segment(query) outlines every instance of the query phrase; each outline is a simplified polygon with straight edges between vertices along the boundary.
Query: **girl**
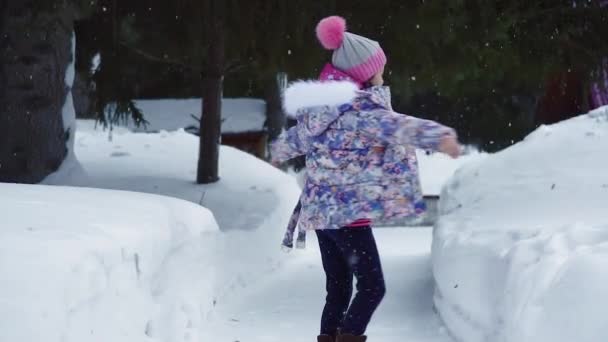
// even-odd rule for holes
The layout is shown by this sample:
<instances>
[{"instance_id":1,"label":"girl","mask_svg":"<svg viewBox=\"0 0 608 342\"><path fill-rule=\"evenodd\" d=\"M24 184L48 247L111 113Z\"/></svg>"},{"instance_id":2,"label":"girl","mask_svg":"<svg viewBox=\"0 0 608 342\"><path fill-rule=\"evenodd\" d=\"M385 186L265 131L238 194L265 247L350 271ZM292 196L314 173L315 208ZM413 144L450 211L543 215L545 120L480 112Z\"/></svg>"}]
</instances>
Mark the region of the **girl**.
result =
<instances>
[{"instance_id":1,"label":"girl","mask_svg":"<svg viewBox=\"0 0 608 342\"><path fill-rule=\"evenodd\" d=\"M347 32L345 19L335 16L322 20L317 27L317 36L324 47L334 51L329 72L324 81L299 82L291 85L284 93L284 106L287 112L297 117L297 124L280 136L272 146L273 163L277 164L302 155L306 156L306 180L301 198L300 227L304 230L315 230L318 238L326 280L327 297L321 320L320 342L366 342L365 332L373 314L385 294L385 284L379 255L370 224L374 220L385 222L419 215L425 210L418 175L414 148L444 152L455 158L459 155L460 148L453 130L434 122L395 113L391 110L389 89L382 86L386 57L378 42ZM357 280L357 292L351 303L354 276ZM346 79L334 75L348 75Z\"/></svg>"}]
</instances>

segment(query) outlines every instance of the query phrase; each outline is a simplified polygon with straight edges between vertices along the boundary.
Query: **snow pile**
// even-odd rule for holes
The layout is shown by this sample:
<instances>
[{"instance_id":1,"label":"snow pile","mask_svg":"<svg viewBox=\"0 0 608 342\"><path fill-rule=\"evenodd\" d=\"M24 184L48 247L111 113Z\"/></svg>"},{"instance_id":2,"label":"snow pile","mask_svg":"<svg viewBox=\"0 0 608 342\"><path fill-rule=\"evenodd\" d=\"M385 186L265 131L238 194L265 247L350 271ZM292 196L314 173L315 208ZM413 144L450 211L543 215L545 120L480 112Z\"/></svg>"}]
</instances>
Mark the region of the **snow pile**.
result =
<instances>
[{"instance_id":1,"label":"snow pile","mask_svg":"<svg viewBox=\"0 0 608 342\"><path fill-rule=\"evenodd\" d=\"M195 340L202 322L212 312L217 257L214 249L217 244L218 229L211 213L198 205L175 199L151 195L91 189L0 184L0 205L3 209L0 256L0 341L129 341L176 341Z\"/></svg>"},{"instance_id":2,"label":"snow pile","mask_svg":"<svg viewBox=\"0 0 608 342\"><path fill-rule=\"evenodd\" d=\"M131 122L129 126L132 130L140 132L157 132L162 130L173 131L183 128L194 126L198 127L198 122L193 116L200 119L201 107L201 99L161 99L157 100L139 100L135 101L136 106L144 112L144 118L150 123L145 127L135 128ZM222 133L229 133L258 132L263 130L266 119L266 105L263 100L250 98L231 98L222 100Z\"/></svg>"},{"instance_id":3,"label":"snow pile","mask_svg":"<svg viewBox=\"0 0 608 342\"><path fill-rule=\"evenodd\" d=\"M0 318L11 316L10 320L0 323L0 340L35 340L150 341L203 341L217 333L218 324L234 324L239 315L221 311L233 307L235 301L243 304L242 315L258 310L255 303L266 303L262 313L271 309L275 316L260 316L262 322L275 321L277 309L285 307L266 296L259 302L251 301L268 282L293 273L291 266L299 266L304 259L315 265L317 278L307 278L311 272L308 265L302 276L313 285L313 296L322 302L323 280L313 234L310 243L312 247L297 258L286 258L279 248L286 224L300 192L294 177L287 175L256 158L230 147L222 147L220 154L220 183L204 186L195 184L199 140L182 129L140 135L120 126L111 132L95 128L94 122L79 120L74 150L87 175L66 175L47 180L47 184L80 186L132 191L176 197L193 203L142 194L96 190L37 187L10 190L0 189L8 212L23 216L23 212L41 213L1 233L0 240L14 247L0 251L0 274L4 283L10 284L0 302L10 304L0 310ZM420 159L438 179L428 179L437 188L456 167L438 154ZM445 337L430 316L428 290L414 306L429 309L416 322L427 322L432 331L416 332L433 336L433 341L443 341ZM309 297L288 296L289 288L278 283L274 291L285 290L281 297L307 302L304 311L312 327L317 325L316 319L320 305L311 306ZM428 265L421 259L415 263L424 273L421 280L408 273L413 285L428 289ZM392 308L386 317L394 317L382 330L387 337L395 333L391 327L403 318L392 314ZM44 227L54 221L43 236L37 236L26 227ZM3 324L8 327L41 326L37 331L7 328ZM199 206L210 208L222 231L218 231L209 212ZM253 340L267 341L267 335L258 335ZM397 275L404 266L394 265ZM387 231L391 241L400 241ZM411 252L411 246L406 246L403 253ZM403 260L401 253L394 259ZM285 262L291 267L280 267Z\"/></svg>"},{"instance_id":4,"label":"snow pile","mask_svg":"<svg viewBox=\"0 0 608 342\"><path fill-rule=\"evenodd\" d=\"M419 172L422 188L424 195L439 195L443 186L453 175L455 171L465 164L483 159L488 155L475 149L468 147L465 154L457 159L453 159L445 154L439 153L435 153L428 155L423 151L417 149L417 153L419 168Z\"/></svg>"},{"instance_id":5,"label":"snow pile","mask_svg":"<svg viewBox=\"0 0 608 342\"><path fill-rule=\"evenodd\" d=\"M86 172L86 178L78 177L57 180L46 184L85 186L99 188L134 191L175 197L203 205L212 211L222 230L254 230L261 226L285 202L297 201L297 186L293 179L266 163L252 156L231 147L222 146L220 152L220 183L203 186L195 184L198 158L199 139L183 130L145 134L136 134L125 128L116 128L110 133L95 126L95 122L88 120L78 120L75 151Z\"/></svg>"},{"instance_id":6,"label":"snow pile","mask_svg":"<svg viewBox=\"0 0 608 342\"><path fill-rule=\"evenodd\" d=\"M270 272L277 269L285 257L279 249L284 230L300 191L294 178L250 155L230 147L222 146L220 152L220 182L209 185L195 185L199 139L183 130L145 134L134 133L124 128L115 128L112 133L95 128L95 122L79 119L75 149L79 160L86 171L86 177L61 179L51 184L60 185L71 185L142 192L180 198L203 206L211 210L223 233L219 235L216 245L217 256L220 260L221 268L216 275L213 294L214 300L221 301L236 290L246 287Z\"/></svg>"},{"instance_id":7,"label":"snow pile","mask_svg":"<svg viewBox=\"0 0 608 342\"><path fill-rule=\"evenodd\" d=\"M440 218L434 232L433 253L433 269L436 285L435 304L448 329L458 341L468 342L485 341L508 342L596 342L608 340L606 311L608 307L608 275L604 272L608 267L608 157L608 108L604 107L591 113L556 125L540 128L520 143L502 152L463 166L444 188L440 205Z\"/></svg>"},{"instance_id":8,"label":"snow pile","mask_svg":"<svg viewBox=\"0 0 608 342\"><path fill-rule=\"evenodd\" d=\"M293 262L254 285L218 305L216 317L203 333L201 342L213 341L224 342L240 341L247 342L312 342L319 328L319 320L325 297L325 278L315 234L310 234L310 247L293 255ZM430 249L432 233L431 228L376 229L374 234L380 251L388 289L386 297L376 313L368 329L368 334L373 342L453 342L433 310L432 302L433 288L430 260Z\"/></svg>"}]
</instances>

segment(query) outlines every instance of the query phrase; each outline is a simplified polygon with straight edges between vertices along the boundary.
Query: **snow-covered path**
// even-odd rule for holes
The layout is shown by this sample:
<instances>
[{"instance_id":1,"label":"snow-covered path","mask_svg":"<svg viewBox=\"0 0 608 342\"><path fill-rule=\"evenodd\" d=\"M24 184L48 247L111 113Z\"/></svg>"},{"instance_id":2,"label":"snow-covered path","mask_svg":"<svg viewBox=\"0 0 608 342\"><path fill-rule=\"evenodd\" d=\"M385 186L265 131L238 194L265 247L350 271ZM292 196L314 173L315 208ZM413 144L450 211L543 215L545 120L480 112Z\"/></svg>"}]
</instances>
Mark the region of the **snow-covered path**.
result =
<instances>
[{"instance_id":1,"label":"snow-covered path","mask_svg":"<svg viewBox=\"0 0 608 342\"><path fill-rule=\"evenodd\" d=\"M318 321L324 298L324 277L317 244L313 234L309 234L308 250L287 257L292 259L278 272L222 303L218 303L218 311L212 323L204 329L204 341L230 342L272 342L276 341L305 342L314 341L318 328ZM430 249L432 232L430 228L406 229L396 229L376 229L376 236L382 257L388 289L387 296L369 327L368 334L372 342L404 341L413 342L452 342L432 309L432 278L430 264Z\"/></svg>"}]
</instances>

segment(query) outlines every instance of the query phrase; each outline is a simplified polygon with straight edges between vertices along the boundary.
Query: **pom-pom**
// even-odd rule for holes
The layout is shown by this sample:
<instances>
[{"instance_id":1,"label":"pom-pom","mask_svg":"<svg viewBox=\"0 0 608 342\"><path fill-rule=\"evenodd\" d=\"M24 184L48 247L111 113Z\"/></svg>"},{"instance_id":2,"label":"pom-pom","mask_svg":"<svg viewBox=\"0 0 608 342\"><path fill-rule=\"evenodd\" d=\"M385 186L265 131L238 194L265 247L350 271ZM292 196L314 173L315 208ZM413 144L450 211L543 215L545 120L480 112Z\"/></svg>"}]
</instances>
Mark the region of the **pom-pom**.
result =
<instances>
[{"instance_id":1,"label":"pom-pom","mask_svg":"<svg viewBox=\"0 0 608 342\"><path fill-rule=\"evenodd\" d=\"M344 18L337 16L333 16L322 19L316 27L316 32L317 36L323 47L329 50L335 50L341 47L344 39L344 34L346 31L346 21Z\"/></svg>"}]
</instances>

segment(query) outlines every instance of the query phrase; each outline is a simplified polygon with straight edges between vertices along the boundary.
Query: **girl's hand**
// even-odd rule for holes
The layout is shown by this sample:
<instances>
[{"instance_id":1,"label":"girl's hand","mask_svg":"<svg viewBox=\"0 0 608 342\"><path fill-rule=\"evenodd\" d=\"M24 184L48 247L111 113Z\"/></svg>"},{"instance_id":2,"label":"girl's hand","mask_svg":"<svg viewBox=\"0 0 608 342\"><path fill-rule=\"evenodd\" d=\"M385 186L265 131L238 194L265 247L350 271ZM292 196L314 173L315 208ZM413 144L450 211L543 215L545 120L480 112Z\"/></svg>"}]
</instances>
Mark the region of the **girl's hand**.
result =
<instances>
[{"instance_id":1,"label":"girl's hand","mask_svg":"<svg viewBox=\"0 0 608 342\"><path fill-rule=\"evenodd\" d=\"M460 156L461 152L461 147L456 138L457 137L451 136L446 136L441 139L439 146L439 151L448 155L453 158L456 158Z\"/></svg>"}]
</instances>

